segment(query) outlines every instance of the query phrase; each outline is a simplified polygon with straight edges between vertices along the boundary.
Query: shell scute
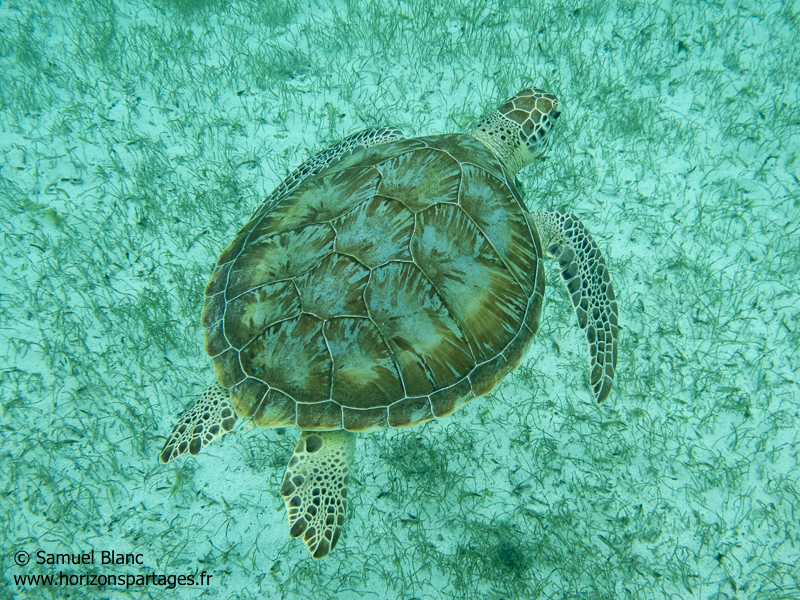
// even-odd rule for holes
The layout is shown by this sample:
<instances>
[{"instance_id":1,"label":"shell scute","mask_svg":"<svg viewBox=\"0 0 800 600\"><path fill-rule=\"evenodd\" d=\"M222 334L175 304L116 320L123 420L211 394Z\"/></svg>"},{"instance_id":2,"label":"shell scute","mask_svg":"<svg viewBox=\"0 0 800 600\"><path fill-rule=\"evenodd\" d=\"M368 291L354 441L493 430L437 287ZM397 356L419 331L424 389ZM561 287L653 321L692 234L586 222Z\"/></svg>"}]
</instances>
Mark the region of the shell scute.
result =
<instances>
[{"instance_id":1,"label":"shell scute","mask_svg":"<svg viewBox=\"0 0 800 600\"><path fill-rule=\"evenodd\" d=\"M342 407L342 428L349 431L360 432L366 432L386 428L390 426L387 414L388 412L386 407L382 407L371 409L354 409L346 407Z\"/></svg>"},{"instance_id":2,"label":"shell scute","mask_svg":"<svg viewBox=\"0 0 800 600\"><path fill-rule=\"evenodd\" d=\"M235 348L242 349L272 325L279 321L299 316L301 311L300 297L291 281L282 281L264 285L246 292L229 301L226 306L224 320L224 330L227 341Z\"/></svg>"},{"instance_id":3,"label":"shell scute","mask_svg":"<svg viewBox=\"0 0 800 600\"><path fill-rule=\"evenodd\" d=\"M229 273L225 301L229 301L247 291L275 281L288 279L313 267L326 255L333 251L334 230L327 224L313 224L296 230L278 233L245 248L233 263Z\"/></svg>"},{"instance_id":4,"label":"shell scute","mask_svg":"<svg viewBox=\"0 0 800 600\"><path fill-rule=\"evenodd\" d=\"M249 417L254 415L267 397L270 391L269 386L254 378L248 377L230 390L232 402L237 414L243 417Z\"/></svg>"},{"instance_id":5,"label":"shell scute","mask_svg":"<svg viewBox=\"0 0 800 600\"><path fill-rule=\"evenodd\" d=\"M231 347L224 333L224 330L220 321L205 329L204 346L206 352L213 360Z\"/></svg>"},{"instance_id":6,"label":"shell scute","mask_svg":"<svg viewBox=\"0 0 800 600\"><path fill-rule=\"evenodd\" d=\"M332 362L322 331L322 320L307 314L303 314L299 317L280 322L266 330L241 350L241 363L243 371L249 376L260 380L290 396L300 403L312 403L330 399L330 377Z\"/></svg>"},{"instance_id":7,"label":"shell scute","mask_svg":"<svg viewBox=\"0 0 800 600\"><path fill-rule=\"evenodd\" d=\"M352 256L368 267L374 268L391 260L401 260L408 261L412 259L409 249L409 240L414 230L414 213L401 202L380 196L376 196L360 205L333 223L336 232L335 249L339 252Z\"/></svg>"},{"instance_id":8,"label":"shell scute","mask_svg":"<svg viewBox=\"0 0 800 600\"><path fill-rule=\"evenodd\" d=\"M434 416L431 407L431 403L429 397L423 397L421 398L407 398L391 405L388 409L388 425L392 427L404 427L414 425L429 420Z\"/></svg>"},{"instance_id":9,"label":"shell scute","mask_svg":"<svg viewBox=\"0 0 800 600\"><path fill-rule=\"evenodd\" d=\"M367 148L361 152L355 153L343 159L334 166L335 169L342 170L354 167L363 168L363 167L374 166L400 155L415 151L426 147L424 143L418 138L394 141L386 144L377 145Z\"/></svg>"},{"instance_id":10,"label":"shell scute","mask_svg":"<svg viewBox=\"0 0 800 600\"><path fill-rule=\"evenodd\" d=\"M332 401L321 402L317 403L305 403L298 401L296 407L296 423L298 427L304 430L335 430L343 428L342 407L338 404Z\"/></svg>"},{"instance_id":11,"label":"shell scute","mask_svg":"<svg viewBox=\"0 0 800 600\"><path fill-rule=\"evenodd\" d=\"M486 170L500 180L507 180L506 172L497 158L491 151L479 141L473 137L460 134L445 134L441 135L420 138L427 146L445 152L461 165L476 165Z\"/></svg>"},{"instance_id":12,"label":"shell scute","mask_svg":"<svg viewBox=\"0 0 800 600\"><path fill-rule=\"evenodd\" d=\"M250 233L248 244L258 243L259 239L269 237L278 232L290 231L307 225L328 222L341 216L362 202L373 197L381 176L376 169L369 167L354 167L348 169L334 168L309 179L275 204L262 208Z\"/></svg>"},{"instance_id":13,"label":"shell scute","mask_svg":"<svg viewBox=\"0 0 800 600\"><path fill-rule=\"evenodd\" d=\"M292 398L281 392L275 389L270 389L267 396L259 403L253 415L253 419L256 424L261 427L273 427L293 425L296 423L296 402ZM250 401L255 404L256 396Z\"/></svg>"},{"instance_id":14,"label":"shell scute","mask_svg":"<svg viewBox=\"0 0 800 600\"><path fill-rule=\"evenodd\" d=\"M216 377L222 386L229 389L240 383L247 378L241 366L239 354L234 348L229 348L213 359Z\"/></svg>"},{"instance_id":15,"label":"shell scute","mask_svg":"<svg viewBox=\"0 0 800 600\"><path fill-rule=\"evenodd\" d=\"M509 192L509 186L505 181L497 178L484 169L464 164L464 178L458 203L470 216L478 228L489 241L521 287L530 295L535 285L535 278L530 275L536 272L536 266L542 250L537 250L532 238L533 232L524 215L524 211L519 200Z\"/></svg>"},{"instance_id":16,"label":"shell scute","mask_svg":"<svg viewBox=\"0 0 800 600\"><path fill-rule=\"evenodd\" d=\"M390 263L374 270L365 294L365 298L371 318L377 325L397 364L407 396L422 396L453 384L472 368L474 361L468 345L457 323L430 282L414 263Z\"/></svg>"},{"instance_id":17,"label":"shell scute","mask_svg":"<svg viewBox=\"0 0 800 600\"><path fill-rule=\"evenodd\" d=\"M435 417L440 418L450 414L468 402L475 397L473 393L471 384L469 378L466 377L450 387L438 391L430 395L430 402L433 413Z\"/></svg>"},{"instance_id":18,"label":"shell scute","mask_svg":"<svg viewBox=\"0 0 800 600\"><path fill-rule=\"evenodd\" d=\"M338 318L328 321L325 326L324 334L334 360L331 398L344 407L359 409L368 409L378 407L385 407L404 395L397 367L378 328L370 319Z\"/></svg>"},{"instance_id":19,"label":"shell scute","mask_svg":"<svg viewBox=\"0 0 800 600\"><path fill-rule=\"evenodd\" d=\"M367 317L363 294L371 271L353 259L338 253L332 253L321 260L317 267L294 280L300 299L303 311L314 315L323 320L346 315Z\"/></svg>"},{"instance_id":20,"label":"shell scute","mask_svg":"<svg viewBox=\"0 0 800 600\"><path fill-rule=\"evenodd\" d=\"M461 178L461 165L448 154L432 149L427 148L400 155L382 163L377 167L382 175L377 194L400 200L412 211L417 212L439 202L456 202Z\"/></svg>"},{"instance_id":21,"label":"shell scute","mask_svg":"<svg viewBox=\"0 0 800 600\"><path fill-rule=\"evenodd\" d=\"M223 293L227 285L228 273L231 265L230 261L225 263L219 263L215 268L210 279L205 288L205 296L208 297ZM204 319L204 326L205 324L205 317Z\"/></svg>"},{"instance_id":22,"label":"shell scute","mask_svg":"<svg viewBox=\"0 0 800 600\"><path fill-rule=\"evenodd\" d=\"M411 246L415 262L441 296L462 331L477 362L483 362L493 357L513 339L520 327L528 298L491 245L465 212L457 205L437 204L418 215L418 222Z\"/></svg>"}]
</instances>

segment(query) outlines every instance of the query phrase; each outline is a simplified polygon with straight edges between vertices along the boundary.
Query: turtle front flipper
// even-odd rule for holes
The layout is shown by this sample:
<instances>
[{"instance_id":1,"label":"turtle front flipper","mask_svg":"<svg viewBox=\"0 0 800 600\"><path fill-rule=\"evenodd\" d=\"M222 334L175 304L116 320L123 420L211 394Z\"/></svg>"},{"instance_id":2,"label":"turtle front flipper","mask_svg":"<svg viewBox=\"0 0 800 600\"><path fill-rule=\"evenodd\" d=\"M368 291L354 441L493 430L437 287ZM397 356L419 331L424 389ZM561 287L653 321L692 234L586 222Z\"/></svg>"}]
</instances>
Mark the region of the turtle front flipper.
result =
<instances>
[{"instance_id":1,"label":"turtle front flipper","mask_svg":"<svg viewBox=\"0 0 800 600\"><path fill-rule=\"evenodd\" d=\"M335 546L339 538L346 511L346 487L353 458L355 443L354 435L346 430L333 431L309 431L303 432L288 465L280 492L286 504L290 528L290 535L295 538L302 537L313 557L319 559L327 555Z\"/></svg>"},{"instance_id":2,"label":"turtle front flipper","mask_svg":"<svg viewBox=\"0 0 800 600\"><path fill-rule=\"evenodd\" d=\"M545 255L558 260L560 275L567 288L580 328L585 332L590 356L590 381L597 403L603 402L609 395L616 370L618 327L618 311L608 269L597 245L577 217L556 212L533 212L531 217L539 233Z\"/></svg>"},{"instance_id":3,"label":"turtle front flipper","mask_svg":"<svg viewBox=\"0 0 800 600\"><path fill-rule=\"evenodd\" d=\"M165 443L160 455L160 459L163 463L167 463L188 451L192 455L196 455L206 446L216 438L232 430L237 420L237 416L230 402L230 396L228 391L215 381L201 395L195 405L183 415Z\"/></svg>"}]
</instances>

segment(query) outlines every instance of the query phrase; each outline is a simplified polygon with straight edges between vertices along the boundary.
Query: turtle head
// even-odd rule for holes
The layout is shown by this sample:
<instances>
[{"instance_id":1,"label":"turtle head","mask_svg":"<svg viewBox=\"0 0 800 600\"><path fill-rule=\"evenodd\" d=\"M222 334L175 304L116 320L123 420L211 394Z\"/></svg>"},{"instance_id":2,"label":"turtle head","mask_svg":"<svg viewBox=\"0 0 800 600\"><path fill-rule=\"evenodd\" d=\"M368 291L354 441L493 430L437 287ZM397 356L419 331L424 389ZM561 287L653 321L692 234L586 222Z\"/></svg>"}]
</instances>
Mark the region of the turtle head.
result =
<instances>
[{"instance_id":1,"label":"turtle head","mask_svg":"<svg viewBox=\"0 0 800 600\"><path fill-rule=\"evenodd\" d=\"M560 113L559 103L554 95L546 93L538 88L522 90L482 120L471 134L491 150L500 160L512 176L544 150L548 139L548 135Z\"/></svg>"}]
</instances>

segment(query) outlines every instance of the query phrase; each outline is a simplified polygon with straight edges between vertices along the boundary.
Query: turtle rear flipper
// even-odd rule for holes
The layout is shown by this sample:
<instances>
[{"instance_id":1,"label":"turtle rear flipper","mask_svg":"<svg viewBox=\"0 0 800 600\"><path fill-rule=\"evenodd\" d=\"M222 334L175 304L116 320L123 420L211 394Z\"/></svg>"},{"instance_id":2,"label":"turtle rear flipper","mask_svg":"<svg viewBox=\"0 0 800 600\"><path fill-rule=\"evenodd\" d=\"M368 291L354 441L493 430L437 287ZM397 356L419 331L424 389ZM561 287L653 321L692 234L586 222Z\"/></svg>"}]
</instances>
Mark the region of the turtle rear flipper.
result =
<instances>
[{"instance_id":1,"label":"turtle rear flipper","mask_svg":"<svg viewBox=\"0 0 800 600\"><path fill-rule=\"evenodd\" d=\"M201 395L195 405L182 416L167 440L160 455L161 462L167 463L188 451L192 455L196 455L206 446L216 438L232 430L237 420L237 416L230 402L230 393L215 380Z\"/></svg>"},{"instance_id":2,"label":"turtle rear flipper","mask_svg":"<svg viewBox=\"0 0 800 600\"><path fill-rule=\"evenodd\" d=\"M319 559L327 555L335 546L339 538L346 511L346 487L353 458L355 443L354 435L346 430L333 431L309 431L303 432L288 466L280 492L286 504L290 528L290 535L295 538L302 537L313 557Z\"/></svg>"},{"instance_id":3,"label":"turtle rear flipper","mask_svg":"<svg viewBox=\"0 0 800 600\"><path fill-rule=\"evenodd\" d=\"M586 335L590 358L590 383L598 403L603 402L610 393L616 369L618 329L618 311L608 269L599 248L579 219L573 215L567 215L557 212L532 212L531 217L539 233L545 255L558 260L560 275L567 288L580 327Z\"/></svg>"}]
</instances>

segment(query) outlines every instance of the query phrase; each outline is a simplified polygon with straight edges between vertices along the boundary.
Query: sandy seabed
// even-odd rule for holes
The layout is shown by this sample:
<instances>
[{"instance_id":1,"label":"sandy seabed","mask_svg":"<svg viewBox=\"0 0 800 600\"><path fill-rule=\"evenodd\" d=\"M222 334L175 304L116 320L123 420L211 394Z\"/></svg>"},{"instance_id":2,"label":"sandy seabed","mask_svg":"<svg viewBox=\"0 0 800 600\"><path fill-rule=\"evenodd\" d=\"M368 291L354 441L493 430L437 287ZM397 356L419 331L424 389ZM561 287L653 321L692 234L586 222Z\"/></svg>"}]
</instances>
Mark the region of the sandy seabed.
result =
<instances>
[{"instance_id":1,"label":"sandy seabed","mask_svg":"<svg viewBox=\"0 0 800 600\"><path fill-rule=\"evenodd\" d=\"M800 44L800 12L792 3L596 2L587 3L409 2L106 1L8 2L0 6L0 483L1 598L481 598L800 599L800 436L798 268L800 264ZM607 403L592 403L584 342L552 265L541 327L524 364L492 393L440 422L359 436L345 530L334 553L313 562L301 542L290 539L279 487L298 432L250 429L243 424L198 456L163 465L156 459L172 424L214 376L202 346L202 291L218 255L270 191L305 158L360 128L393 124L410 136L465 130L499 102L530 84L557 94L564 109L548 153L518 176L530 209L573 211L581 217L605 253L616 289L622 328L617 381ZM140 556L133 564L39 563L39 555L109 553Z\"/></svg>"}]
</instances>

